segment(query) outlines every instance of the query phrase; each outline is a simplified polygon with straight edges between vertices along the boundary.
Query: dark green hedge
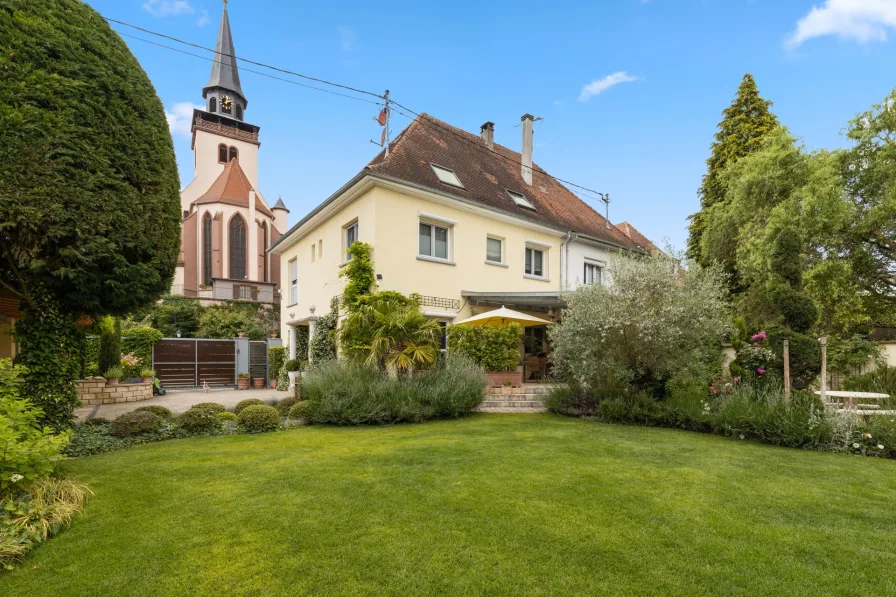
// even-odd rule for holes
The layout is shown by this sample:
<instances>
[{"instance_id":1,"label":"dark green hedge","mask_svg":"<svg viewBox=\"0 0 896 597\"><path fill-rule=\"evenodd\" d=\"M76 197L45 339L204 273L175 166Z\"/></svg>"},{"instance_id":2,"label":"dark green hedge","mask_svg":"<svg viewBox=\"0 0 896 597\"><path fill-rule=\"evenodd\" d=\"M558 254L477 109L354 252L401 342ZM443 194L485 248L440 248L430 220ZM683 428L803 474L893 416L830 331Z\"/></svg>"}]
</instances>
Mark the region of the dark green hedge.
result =
<instances>
[{"instance_id":1,"label":"dark green hedge","mask_svg":"<svg viewBox=\"0 0 896 597\"><path fill-rule=\"evenodd\" d=\"M0 257L0 277L18 288L40 286L47 296L54 297L64 314L124 314L151 302L170 287L179 249L180 225L179 181L172 142L163 106L145 72L125 44L96 11L80 0L0 0Z\"/></svg>"}]
</instances>

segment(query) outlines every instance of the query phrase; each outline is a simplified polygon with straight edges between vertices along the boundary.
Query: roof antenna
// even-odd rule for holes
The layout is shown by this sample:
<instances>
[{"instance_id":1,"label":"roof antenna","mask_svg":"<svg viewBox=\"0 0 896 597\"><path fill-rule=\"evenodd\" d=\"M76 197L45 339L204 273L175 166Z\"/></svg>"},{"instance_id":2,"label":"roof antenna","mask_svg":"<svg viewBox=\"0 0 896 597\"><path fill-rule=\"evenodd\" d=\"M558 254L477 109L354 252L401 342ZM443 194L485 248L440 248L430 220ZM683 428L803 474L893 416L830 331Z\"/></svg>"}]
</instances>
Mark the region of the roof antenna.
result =
<instances>
[{"instance_id":1,"label":"roof antenna","mask_svg":"<svg viewBox=\"0 0 896 597\"><path fill-rule=\"evenodd\" d=\"M609 193L606 194L598 192L600 196L601 201L605 203L605 215L606 213L605 219L606 229L610 230L611 226L609 218L609 209L610 197Z\"/></svg>"},{"instance_id":2,"label":"roof antenna","mask_svg":"<svg viewBox=\"0 0 896 597\"><path fill-rule=\"evenodd\" d=\"M391 113L389 96L391 92L387 89L384 96L385 101L385 105L377 117L372 117L383 129L379 143L370 139L370 142L381 147L385 147L385 157L389 157L390 131L390 119Z\"/></svg>"}]
</instances>

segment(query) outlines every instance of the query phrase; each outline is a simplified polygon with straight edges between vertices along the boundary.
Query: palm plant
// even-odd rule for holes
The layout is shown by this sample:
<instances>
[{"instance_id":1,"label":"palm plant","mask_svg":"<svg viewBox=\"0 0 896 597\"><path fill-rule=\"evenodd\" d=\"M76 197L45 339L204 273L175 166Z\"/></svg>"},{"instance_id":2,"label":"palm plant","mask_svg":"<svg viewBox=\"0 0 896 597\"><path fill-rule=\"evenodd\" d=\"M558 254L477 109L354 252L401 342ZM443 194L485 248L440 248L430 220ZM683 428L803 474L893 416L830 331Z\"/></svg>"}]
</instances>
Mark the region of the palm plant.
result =
<instances>
[{"instance_id":1,"label":"palm plant","mask_svg":"<svg viewBox=\"0 0 896 597\"><path fill-rule=\"evenodd\" d=\"M343 323L340 338L345 354L371 364L376 364L381 370L394 369L401 373L409 372L418 366L431 364L436 360L441 329L438 323L424 316L416 305L386 297L360 305Z\"/></svg>"}]
</instances>

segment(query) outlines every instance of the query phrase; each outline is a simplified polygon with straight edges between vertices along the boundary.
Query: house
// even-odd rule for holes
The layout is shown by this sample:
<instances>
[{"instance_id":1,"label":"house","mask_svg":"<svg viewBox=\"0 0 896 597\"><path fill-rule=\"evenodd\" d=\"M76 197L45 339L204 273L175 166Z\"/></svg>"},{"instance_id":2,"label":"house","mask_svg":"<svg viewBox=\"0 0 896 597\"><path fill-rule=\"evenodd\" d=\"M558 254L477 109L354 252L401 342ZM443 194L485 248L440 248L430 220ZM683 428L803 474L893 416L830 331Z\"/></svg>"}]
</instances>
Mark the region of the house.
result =
<instances>
[{"instance_id":1,"label":"house","mask_svg":"<svg viewBox=\"0 0 896 597\"><path fill-rule=\"evenodd\" d=\"M259 127L245 121L248 101L242 89L227 9L225 3L217 40L218 59L213 64L209 80L203 89L205 109L195 109L192 118L192 148L194 152L194 179L181 191L182 225L181 248L171 294L211 300L243 300L274 303L279 301L280 259L271 259L267 251L288 227L288 210L280 199L272 207L258 190Z\"/></svg>"},{"instance_id":2,"label":"house","mask_svg":"<svg viewBox=\"0 0 896 597\"><path fill-rule=\"evenodd\" d=\"M281 313L283 338L290 338L293 327L311 325L328 310L332 298L341 295L346 281L338 275L349 258L345 249L356 240L371 244L378 289L421 294L424 314L448 325L502 305L548 319L564 306L563 293L584 284L610 284L611 276L608 266L612 255L618 251L642 253L648 250L640 233L626 234L532 162L533 116L522 116L522 154L494 143L494 123L484 123L479 137L424 114L415 119L391 144L388 157L382 151L359 173L283 235L269 251L280 258L285 297ZM543 334L543 328L531 328L533 334ZM531 338L536 344L544 338Z\"/></svg>"}]
</instances>

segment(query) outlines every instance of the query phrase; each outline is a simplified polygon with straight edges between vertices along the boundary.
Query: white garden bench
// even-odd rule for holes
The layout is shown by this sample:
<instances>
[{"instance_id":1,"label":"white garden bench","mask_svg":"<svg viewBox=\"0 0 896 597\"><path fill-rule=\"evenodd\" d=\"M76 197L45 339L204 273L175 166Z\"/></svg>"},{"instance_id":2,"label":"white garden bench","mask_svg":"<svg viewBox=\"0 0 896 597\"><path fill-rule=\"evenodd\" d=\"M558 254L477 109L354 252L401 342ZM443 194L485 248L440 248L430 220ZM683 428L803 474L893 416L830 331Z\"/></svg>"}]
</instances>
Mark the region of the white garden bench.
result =
<instances>
[{"instance_id":1,"label":"white garden bench","mask_svg":"<svg viewBox=\"0 0 896 597\"><path fill-rule=\"evenodd\" d=\"M879 401L886 400L890 398L889 394L868 392L844 391L825 391L825 397L828 401L825 406L836 407L840 407L837 412L842 412L847 411L861 416L870 415L896 415L896 410L882 410ZM816 390L815 394L821 396L821 392ZM836 402L830 399L841 399Z\"/></svg>"}]
</instances>

